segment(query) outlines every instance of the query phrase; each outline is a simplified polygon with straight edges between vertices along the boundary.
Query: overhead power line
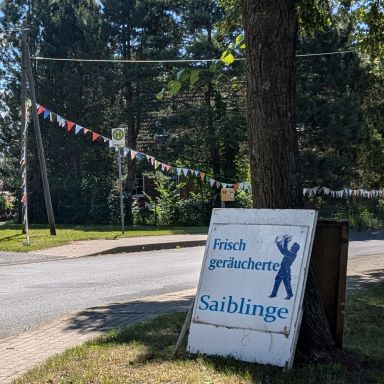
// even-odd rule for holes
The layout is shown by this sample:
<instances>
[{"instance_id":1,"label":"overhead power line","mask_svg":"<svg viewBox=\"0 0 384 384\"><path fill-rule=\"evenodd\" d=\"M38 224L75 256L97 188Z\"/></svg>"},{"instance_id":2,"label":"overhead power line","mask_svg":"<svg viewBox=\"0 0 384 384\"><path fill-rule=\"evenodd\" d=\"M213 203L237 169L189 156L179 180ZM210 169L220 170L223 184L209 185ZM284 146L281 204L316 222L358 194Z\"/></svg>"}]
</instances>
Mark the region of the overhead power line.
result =
<instances>
[{"instance_id":1,"label":"overhead power line","mask_svg":"<svg viewBox=\"0 0 384 384\"><path fill-rule=\"evenodd\" d=\"M331 52L315 53L301 54L297 54L296 57L300 57L315 56L332 55L348 53L356 52L353 50L346 50L344 51L337 51Z\"/></svg>"},{"instance_id":2,"label":"overhead power line","mask_svg":"<svg viewBox=\"0 0 384 384\"><path fill-rule=\"evenodd\" d=\"M25 30L29 30L29 28L15 28L11 29L0 29L0 33L7 32L16 32Z\"/></svg>"},{"instance_id":3,"label":"overhead power line","mask_svg":"<svg viewBox=\"0 0 384 384\"><path fill-rule=\"evenodd\" d=\"M179 59L147 60L138 60L116 59L88 59L66 58L62 58L42 57L36 56L38 57L30 57L34 60L57 61L83 62L96 62L119 63L129 63L133 64L154 63L178 63L199 62L216 62L221 60L219 59ZM244 60L244 58L237 58L236 61L240 61Z\"/></svg>"},{"instance_id":4,"label":"overhead power line","mask_svg":"<svg viewBox=\"0 0 384 384\"><path fill-rule=\"evenodd\" d=\"M110 63L117 63L140 64L148 64L175 63L183 63L206 62L217 62L222 60L218 58L212 59L174 59L152 60L139 60L117 59L92 59L70 58L59 58L49 57L36 56L30 58L38 61L56 61L77 62ZM331 55L342 54L354 52L353 50L346 50L344 51L325 52L319 53L297 54L296 57L303 57L316 56ZM234 61L244 61L246 58L235 58Z\"/></svg>"}]
</instances>

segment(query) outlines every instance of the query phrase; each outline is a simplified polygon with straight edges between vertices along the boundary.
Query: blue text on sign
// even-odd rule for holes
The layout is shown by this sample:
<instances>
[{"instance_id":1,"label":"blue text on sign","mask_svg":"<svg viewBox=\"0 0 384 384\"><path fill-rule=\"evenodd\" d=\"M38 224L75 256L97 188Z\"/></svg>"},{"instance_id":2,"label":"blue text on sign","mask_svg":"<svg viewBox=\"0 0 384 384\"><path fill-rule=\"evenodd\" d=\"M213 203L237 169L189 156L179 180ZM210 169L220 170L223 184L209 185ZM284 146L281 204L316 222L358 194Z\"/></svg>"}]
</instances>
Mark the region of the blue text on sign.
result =
<instances>
[{"instance_id":1,"label":"blue text on sign","mask_svg":"<svg viewBox=\"0 0 384 384\"><path fill-rule=\"evenodd\" d=\"M219 238L215 238L214 241L213 249L224 250L228 251L232 250L237 251L245 251L246 245L246 244L243 239L239 239L241 240L236 242L230 241L228 241L228 239L223 240Z\"/></svg>"}]
</instances>

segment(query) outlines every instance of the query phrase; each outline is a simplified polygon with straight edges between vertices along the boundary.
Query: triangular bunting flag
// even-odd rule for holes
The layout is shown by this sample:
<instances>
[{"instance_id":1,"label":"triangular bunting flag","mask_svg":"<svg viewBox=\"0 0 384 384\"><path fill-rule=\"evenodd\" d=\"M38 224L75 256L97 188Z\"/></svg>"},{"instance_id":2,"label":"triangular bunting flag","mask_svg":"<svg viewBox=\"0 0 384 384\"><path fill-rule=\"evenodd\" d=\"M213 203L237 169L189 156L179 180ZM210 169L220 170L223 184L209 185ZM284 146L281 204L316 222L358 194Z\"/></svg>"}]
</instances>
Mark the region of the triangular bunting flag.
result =
<instances>
[{"instance_id":1,"label":"triangular bunting flag","mask_svg":"<svg viewBox=\"0 0 384 384\"><path fill-rule=\"evenodd\" d=\"M92 132L92 141L94 141L98 140L101 136L101 135L95 132Z\"/></svg>"},{"instance_id":2,"label":"triangular bunting flag","mask_svg":"<svg viewBox=\"0 0 384 384\"><path fill-rule=\"evenodd\" d=\"M137 152L133 150L131 150L131 159L134 160L136 156Z\"/></svg>"},{"instance_id":3,"label":"triangular bunting flag","mask_svg":"<svg viewBox=\"0 0 384 384\"><path fill-rule=\"evenodd\" d=\"M182 170L185 177L187 177L189 170L190 169L184 168Z\"/></svg>"},{"instance_id":4,"label":"triangular bunting flag","mask_svg":"<svg viewBox=\"0 0 384 384\"><path fill-rule=\"evenodd\" d=\"M74 127L75 125L76 124L70 121L68 121L66 122L67 126L67 132L70 132Z\"/></svg>"},{"instance_id":5,"label":"triangular bunting flag","mask_svg":"<svg viewBox=\"0 0 384 384\"><path fill-rule=\"evenodd\" d=\"M143 159L144 155L143 153L138 152L136 156L137 159L139 160Z\"/></svg>"},{"instance_id":6,"label":"triangular bunting flag","mask_svg":"<svg viewBox=\"0 0 384 384\"><path fill-rule=\"evenodd\" d=\"M176 168L177 174L178 175L180 176L182 173L182 169L180 168Z\"/></svg>"},{"instance_id":7,"label":"triangular bunting flag","mask_svg":"<svg viewBox=\"0 0 384 384\"><path fill-rule=\"evenodd\" d=\"M127 156L129 154L130 150L129 148L125 147L124 148L123 152L124 156ZM112 141L110 141L110 144L112 144Z\"/></svg>"},{"instance_id":8,"label":"triangular bunting flag","mask_svg":"<svg viewBox=\"0 0 384 384\"><path fill-rule=\"evenodd\" d=\"M148 162L152 161L151 160L151 156L147 155L145 155L147 159Z\"/></svg>"},{"instance_id":9,"label":"triangular bunting flag","mask_svg":"<svg viewBox=\"0 0 384 384\"><path fill-rule=\"evenodd\" d=\"M109 139L103 136L102 137L102 138L105 144L106 143L110 140Z\"/></svg>"},{"instance_id":10,"label":"triangular bunting flag","mask_svg":"<svg viewBox=\"0 0 384 384\"><path fill-rule=\"evenodd\" d=\"M154 162L154 167L155 171L160 165L160 162L159 161L155 159Z\"/></svg>"},{"instance_id":11,"label":"triangular bunting flag","mask_svg":"<svg viewBox=\"0 0 384 384\"><path fill-rule=\"evenodd\" d=\"M85 134L92 131L88 130L90 129L85 128L83 128L83 133Z\"/></svg>"},{"instance_id":12,"label":"triangular bunting flag","mask_svg":"<svg viewBox=\"0 0 384 384\"><path fill-rule=\"evenodd\" d=\"M46 109L44 112L44 116L43 114L44 119L47 119L50 115L50 111Z\"/></svg>"},{"instance_id":13,"label":"triangular bunting flag","mask_svg":"<svg viewBox=\"0 0 384 384\"><path fill-rule=\"evenodd\" d=\"M215 180L214 179L210 179L210 183L211 187L213 187L215 183Z\"/></svg>"},{"instance_id":14,"label":"triangular bunting flag","mask_svg":"<svg viewBox=\"0 0 384 384\"><path fill-rule=\"evenodd\" d=\"M75 130L75 134L78 134L83 128L83 127L77 124L76 123Z\"/></svg>"},{"instance_id":15,"label":"triangular bunting flag","mask_svg":"<svg viewBox=\"0 0 384 384\"><path fill-rule=\"evenodd\" d=\"M216 182L216 187L219 188L221 187L221 182L217 181Z\"/></svg>"},{"instance_id":16,"label":"triangular bunting flag","mask_svg":"<svg viewBox=\"0 0 384 384\"><path fill-rule=\"evenodd\" d=\"M37 114L39 115L45 111L45 108L42 106L40 104L37 108Z\"/></svg>"},{"instance_id":17,"label":"triangular bunting flag","mask_svg":"<svg viewBox=\"0 0 384 384\"><path fill-rule=\"evenodd\" d=\"M165 164L165 168L168 173L172 168L173 167L167 164Z\"/></svg>"},{"instance_id":18,"label":"triangular bunting flag","mask_svg":"<svg viewBox=\"0 0 384 384\"><path fill-rule=\"evenodd\" d=\"M206 174L204 172L200 172L200 177L203 182L205 178L205 176Z\"/></svg>"}]
</instances>

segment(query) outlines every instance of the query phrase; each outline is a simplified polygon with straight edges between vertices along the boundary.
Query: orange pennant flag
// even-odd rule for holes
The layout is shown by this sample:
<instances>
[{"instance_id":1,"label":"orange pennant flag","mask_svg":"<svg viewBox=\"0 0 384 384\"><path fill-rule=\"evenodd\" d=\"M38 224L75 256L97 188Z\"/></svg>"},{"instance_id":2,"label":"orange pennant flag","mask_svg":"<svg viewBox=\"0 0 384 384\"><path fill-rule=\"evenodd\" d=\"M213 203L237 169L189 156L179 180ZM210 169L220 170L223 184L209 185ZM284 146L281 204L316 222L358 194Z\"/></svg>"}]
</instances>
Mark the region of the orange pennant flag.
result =
<instances>
[{"instance_id":1,"label":"orange pennant flag","mask_svg":"<svg viewBox=\"0 0 384 384\"><path fill-rule=\"evenodd\" d=\"M95 132L92 132L92 141L96 141L97 139L101 137L101 135Z\"/></svg>"},{"instance_id":2,"label":"orange pennant flag","mask_svg":"<svg viewBox=\"0 0 384 384\"><path fill-rule=\"evenodd\" d=\"M76 124L70 121L67 121L67 132L70 132L74 127L75 125Z\"/></svg>"},{"instance_id":3,"label":"orange pennant flag","mask_svg":"<svg viewBox=\"0 0 384 384\"><path fill-rule=\"evenodd\" d=\"M202 172L200 172L200 177L203 182L205 178L205 176L206 174Z\"/></svg>"},{"instance_id":4,"label":"orange pennant flag","mask_svg":"<svg viewBox=\"0 0 384 384\"><path fill-rule=\"evenodd\" d=\"M43 106L39 106L37 109L37 114L39 115L45 111L45 108Z\"/></svg>"}]
</instances>

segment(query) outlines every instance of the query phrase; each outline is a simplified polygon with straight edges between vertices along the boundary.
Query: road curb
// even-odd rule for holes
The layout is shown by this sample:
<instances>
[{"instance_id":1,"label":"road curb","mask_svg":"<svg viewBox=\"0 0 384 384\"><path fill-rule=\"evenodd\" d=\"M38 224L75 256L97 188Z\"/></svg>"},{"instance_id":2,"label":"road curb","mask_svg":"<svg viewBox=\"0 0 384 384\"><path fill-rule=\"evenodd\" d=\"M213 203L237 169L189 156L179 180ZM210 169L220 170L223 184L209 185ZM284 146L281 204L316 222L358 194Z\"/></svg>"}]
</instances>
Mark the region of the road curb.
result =
<instances>
[{"instance_id":1,"label":"road curb","mask_svg":"<svg viewBox=\"0 0 384 384\"><path fill-rule=\"evenodd\" d=\"M93 256L109 254L122 253L131 253L136 252L149 251L169 249L182 248L202 246L206 246L206 240L193 240L191 241L182 241L168 242L148 244L138 244L134 245L120 246L103 251L87 255L88 256Z\"/></svg>"}]
</instances>

